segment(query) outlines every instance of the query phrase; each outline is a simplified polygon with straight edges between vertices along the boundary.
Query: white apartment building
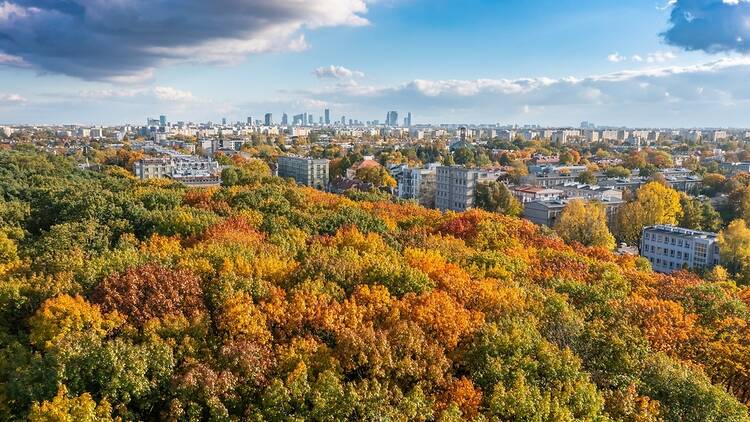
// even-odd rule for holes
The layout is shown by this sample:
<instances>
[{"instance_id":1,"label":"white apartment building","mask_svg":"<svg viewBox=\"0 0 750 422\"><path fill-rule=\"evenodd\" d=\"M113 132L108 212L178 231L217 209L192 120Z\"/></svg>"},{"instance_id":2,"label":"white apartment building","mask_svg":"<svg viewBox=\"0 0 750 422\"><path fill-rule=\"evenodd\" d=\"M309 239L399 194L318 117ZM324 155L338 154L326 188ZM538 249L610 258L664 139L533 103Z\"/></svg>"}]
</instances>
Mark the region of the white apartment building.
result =
<instances>
[{"instance_id":1,"label":"white apartment building","mask_svg":"<svg viewBox=\"0 0 750 422\"><path fill-rule=\"evenodd\" d=\"M720 263L720 256L716 233L705 232L668 225L658 225L643 228L640 250L640 254L650 261L654 271L665 273L670 273L683 268L701 269L714 267Z\"/></svg>"}]
</instances>

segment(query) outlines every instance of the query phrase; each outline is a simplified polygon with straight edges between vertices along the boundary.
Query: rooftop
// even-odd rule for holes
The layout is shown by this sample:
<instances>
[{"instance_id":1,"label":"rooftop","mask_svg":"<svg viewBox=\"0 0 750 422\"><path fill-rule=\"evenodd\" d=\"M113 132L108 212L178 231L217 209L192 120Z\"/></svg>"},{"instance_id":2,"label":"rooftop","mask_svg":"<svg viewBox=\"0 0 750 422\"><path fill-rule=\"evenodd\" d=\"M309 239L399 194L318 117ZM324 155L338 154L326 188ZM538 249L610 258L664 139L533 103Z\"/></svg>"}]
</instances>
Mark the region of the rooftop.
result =
<instances>
[{"instance_id":1,"label":"rooftop","mask_svg":"<svg viewBox=\"0 0 750 422\"><path fill-rule=\"evenodd\" d=\"M654 232L658 233L674 235L682 237L713 239L715 239L719 236L715 233L695 230L683 228L671 225L656 225L652 226L644 227L644 231Z\"/></svg>"}]
</instances>

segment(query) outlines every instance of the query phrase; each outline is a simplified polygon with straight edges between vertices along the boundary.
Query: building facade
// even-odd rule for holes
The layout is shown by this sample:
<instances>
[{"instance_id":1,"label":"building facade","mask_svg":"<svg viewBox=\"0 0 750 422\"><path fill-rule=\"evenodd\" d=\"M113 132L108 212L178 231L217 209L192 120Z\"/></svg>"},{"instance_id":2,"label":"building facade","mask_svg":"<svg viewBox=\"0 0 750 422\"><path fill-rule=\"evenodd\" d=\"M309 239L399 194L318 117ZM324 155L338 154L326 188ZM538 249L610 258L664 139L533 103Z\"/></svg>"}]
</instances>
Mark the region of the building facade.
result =
<instances>
[{"instance_id":1,"label":"building facade","mask_svg":"<svg viewBox=\"0 0 750 422\"><path fill-rule=\"evenodd\" d=\"M666 225L647 226L643 230L639 253L650 261L654 271L665 273L670 273L684 268L701 269L712 268L720 263L720 256L716 233L705 232Z\"/></svg>"},{"instance_id":2,"label":"building facade","mask_svg":"<svg viewBox=\"0 0 750 422\"><path fill-rule=\"evenodd\" d=\"M437 187L435 201L436 208L443 210L451 210L460 212L474 207L476 187L479 183L497 180L500 176L505 174L505 171L495 170L491 170L471 169L460 166L439 166L437 169Z\"/></svg>"},{"instance_id":3,"label":"building facade","mask_svg":"<svg viewBox=\"0 0 750 422\"><path fill-rule=\"evenodd\" d=\"M435 199L437 172L438 165L433 163L424 168L411 168L407 167L403 168L398 178L398 196L403 199L412 199L417 201L422 205L426 207L435 207Z\"/></svg>"},{"instance_id":4,"label":"building facade","mask_svg":"<svg viewBox=\"0 0 750 422\"><path fill-rule=\"evenodd\" d=\"M293 178L297 183L318 189L325 190L329 182L329 160L325 159L315 159L306 157L290 156L282 156L278 158L278 174L280 177Z\"/></svg>"}]
</instances>

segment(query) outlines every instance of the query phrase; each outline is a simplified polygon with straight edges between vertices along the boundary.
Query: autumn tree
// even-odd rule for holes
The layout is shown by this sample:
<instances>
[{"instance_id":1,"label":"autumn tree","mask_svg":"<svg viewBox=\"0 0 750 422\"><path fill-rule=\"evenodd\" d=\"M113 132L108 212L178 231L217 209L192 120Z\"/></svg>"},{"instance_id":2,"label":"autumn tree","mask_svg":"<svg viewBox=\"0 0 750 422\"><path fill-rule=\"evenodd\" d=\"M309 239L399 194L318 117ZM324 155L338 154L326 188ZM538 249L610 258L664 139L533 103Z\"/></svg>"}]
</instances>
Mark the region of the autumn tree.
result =
<instances>
[{"instance_id":1,"label":"autumn tree","mask_svg":"<svg viewBox=\"0 0 750 422\"><path fill-rule=\"evenodd\" d=\"M188 317L197 317L204 312L203 296L198 277L188 270L174 270L150 264L143 266L129 269L122 274L114 274L103 281L97 286L92 295L92 301L101 305L102 309L107 312L116 311L126 316L132 322L138 325L142 325L153 318L159 318L169 315L180 315Z\"/></svg>"},{"instance_id":2,"label":"autumn tree","mask_svg":"<svg viewBox=\"0 0 750 422\"><path fill-rule=\"evenodd\" d=\"M730 271L738 275L741 280L745 283L750 282L750 230L744 220L737 219L731 222L727 228L719 233L718 242L723 265Z\"/></svg>"},{"instance_id":3,"label":"autumn tree","mask_svg":"<svg viewBox=\"0 0 750 422\"><path fill-rule=\"evenodd\" d=\"M592 185L596 184L598 180L594 173L592 171L586 170L578 175L575 180L579 183L587 184Z\"/></svg>"},{"instance_id":4,"label":"autumn tree","mask_svg":"<svg viewBox=\"0 0 750 422\"><path fill-rule=\"evenodd\" d=\"M357 170L356 174L356 178L362 181L370 183L377 188L395 188L397 184L396 181L383 166L373 166L371 167L363 167Z\"/></svg>"},{"instance_id":5,"label":"autumn tree","mask_svg":"<svg viewBox=\"0 0 750 422\"><path fill-rule=\"evenodd\" d=\"M659 224L669 224L676 225L682 216L679 193L675 190L657 182L650 182L637 190L635 200L627 203L620 207L617 217L617 233L619 239L630 244L639 244L643 227Z\"/></svg>"},{"instance_id":6,"label":"autumn tree","mask_svg":"<svg viewBox=\"0 0 750 422\"><path fill-rule=\"evenodd\" d=\"M554 228L557 233L567 242L578 242L586 246L602 247L606 249L614 249L615 245L615 240L607 226L607 220L606 211L604 205L596 202L589 202L579 199L573 199L567 203Z\"/></svg>"},{"instance_id":7,"label":"autumn tree","mask_svg":"<svg viewBox=\"0 0 750 422\"><path fill-rule=\"evenodd\" d=\"M512 194L504 183L497 181L490 181L492 182L481 183L477 185L476 192L476 203L478 207L491 212L496 212L512 216L518 216L523 212L523 207L520 202Z\"/></svg>"}]
</instances>

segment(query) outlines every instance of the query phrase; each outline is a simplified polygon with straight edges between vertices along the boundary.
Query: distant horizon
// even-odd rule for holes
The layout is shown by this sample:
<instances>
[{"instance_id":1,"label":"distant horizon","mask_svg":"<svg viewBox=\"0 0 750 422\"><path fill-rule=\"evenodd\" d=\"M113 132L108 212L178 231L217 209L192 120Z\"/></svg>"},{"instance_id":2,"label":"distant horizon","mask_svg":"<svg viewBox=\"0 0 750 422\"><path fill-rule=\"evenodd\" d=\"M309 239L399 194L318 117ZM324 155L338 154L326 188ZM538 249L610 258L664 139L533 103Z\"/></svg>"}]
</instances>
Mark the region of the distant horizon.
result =
<instances>
[{"instance_id":1,"label":"distant horizon","mask_svg":"<svg viewBox=\"0 0 750 422\"><path fill-rule=\"evenodd\" d=\"M76 123L107 126L140 121L145 115L179 115L183 121L206 121L224 117L236 121L272 110L285 110L290 114L332 108L335 120L342 115L360 120L384 119L386 110L412 111L415 123L456 121L465 123L538 121L549 127L575 127L579 121L616 122L612 127L750 127L746 110L750 108L750 24L750 2L721 0L635 0L621 4L583 0L570 5L551 0L531 2L495 2L488 0L445 1L437 5L426 0L311 0L301 3L267 3L263 0L217 0L207 3L197 0L164 0L145 8L136 0L111 3L71 0L63 5L33 0L6 0L0 3L0 118L10 124Z\"/></svg>"}]
</instances>

